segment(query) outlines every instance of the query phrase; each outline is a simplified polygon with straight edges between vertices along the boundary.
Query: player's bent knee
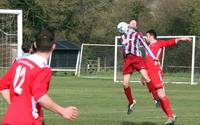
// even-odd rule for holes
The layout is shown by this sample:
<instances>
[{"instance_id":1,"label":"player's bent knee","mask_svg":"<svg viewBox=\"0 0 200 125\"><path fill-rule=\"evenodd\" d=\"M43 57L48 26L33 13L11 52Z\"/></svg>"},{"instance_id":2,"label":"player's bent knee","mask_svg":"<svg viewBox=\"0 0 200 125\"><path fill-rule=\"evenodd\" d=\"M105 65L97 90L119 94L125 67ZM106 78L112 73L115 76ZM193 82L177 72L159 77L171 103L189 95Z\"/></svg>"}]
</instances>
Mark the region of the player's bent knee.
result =
<instances>
[{"instance_id":1,"label":"player's bent knee","mask_svg":"<svg viewBox=\"0 0 200 125\"><path fill-rule=\"evenodd\" d=\"M150 80L150 79L147 73L146 69L141 69L140 72L142 76L145 80L147 82L151 81Z\"/></svg>"},{"instance_id":2,"label":"player's bent knee","mask_svg":"<svg viewBox=\"0 0 200 125\"><path fill-rule=\"evenodd\" d=\"M123 88L126 88L130 86L128 82L124 82L121 84L125 87Z\"/></svg>"},{"instance_id":3,"label":"player's bent knee","mask_svg":"<svg viewBox=\"0 0 200 125\"><path fill-rule=\"evenodd\" d=\"M158 90L157 88L157 93L160 99L161 98L162 98L166 96L164 91L163 88L159 88Z\"/></svg>"}]
</instances>

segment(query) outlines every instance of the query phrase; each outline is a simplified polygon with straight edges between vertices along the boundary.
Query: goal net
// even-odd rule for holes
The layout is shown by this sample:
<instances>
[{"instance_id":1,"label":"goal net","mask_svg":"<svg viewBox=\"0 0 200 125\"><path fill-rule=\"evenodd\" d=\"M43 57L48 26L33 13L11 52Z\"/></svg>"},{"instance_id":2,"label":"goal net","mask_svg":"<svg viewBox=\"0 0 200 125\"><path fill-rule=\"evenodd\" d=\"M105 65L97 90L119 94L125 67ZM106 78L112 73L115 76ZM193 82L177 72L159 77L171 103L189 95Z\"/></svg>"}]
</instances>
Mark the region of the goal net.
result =
<instances>
[{"instance_id":1,"label":"goal net","mask_svg":"<svg viewBox=\"0 0 200 125\"><path fill-rule=\"evenodd\" d=\"M182 37L190 37L192 38L192 42L184 42L180 43L180 42L176 45L164 48L163 50L162 57L160 61L160 63L163 69L164 75L164 79L165 83L170 83L191 84L195 84L199 83L200 79L199 73L200 69L200 65L199 61L200 57L200 47L199 43L200 41L199 37L195 36L158 36L158 39L166 40L168 39ZM114 82L121 82L123 79L122 73L123 59L121 52L121 46L119 41L120 37L118 36L116 37L115 38L115 55L114 76ZM134 82L140 82L140 75L138 72L134 72L131 77L131 81Z\"/></svg>"},{"instance_id":2,"label":"goal net","mask_svg":"<svg viewBox=\"0 0 200 125\"><path fill-rule=\"evenodd\" d=\"M9 67L16 56L21 56L22 54L21 46L22 44L22 11L20 10L8 10L0 9L0 77L2 76ZM0 107L5 107L5 102L4 104L1 97L0 103ZM4 113L1 108L1 116L3 112ZM6 108L2 108L4 109Z\"/></svg>"},{"instance_id":3,"label":"goal net","mask_svg":"<svg viewBox=\"0 0 200 125\"><path fill-rule=\"evenodd\" d=\"M94 78L109 79L113 79L114 69L114 43L113 45L103 44L82 44L81 48L79 66L78 71L78 75L79 77L90 78Z\"/></svg>"}]
</instances>

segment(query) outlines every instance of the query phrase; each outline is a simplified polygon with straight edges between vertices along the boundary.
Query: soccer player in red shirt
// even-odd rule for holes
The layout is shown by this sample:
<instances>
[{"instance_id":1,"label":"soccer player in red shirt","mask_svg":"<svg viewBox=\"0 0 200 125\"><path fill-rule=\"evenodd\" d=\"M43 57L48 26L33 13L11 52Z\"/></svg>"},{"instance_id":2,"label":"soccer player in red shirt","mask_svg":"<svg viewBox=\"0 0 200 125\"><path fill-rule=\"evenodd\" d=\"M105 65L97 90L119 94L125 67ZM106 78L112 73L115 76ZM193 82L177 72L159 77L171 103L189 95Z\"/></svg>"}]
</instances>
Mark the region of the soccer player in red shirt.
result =
<instances>
[{"instance_id":1,"label":"soccer player in red shirt","mask_svg":"<svg viewBox=\"0 0 200 125\"><path fill-rule=\"evenodd\" d=\"M15 58L12 63L13 63L18 60L26 57L30 55L31 55L33 46L33 42L26 41L25 43L24 41L21 47L23 52L22 56L18 57ZM3 90L5 91L9 91L7 92L3 92L2 95L2 96L9 105L10 103L10 95L9 90Z\"/></svg>"},{"instance_id":2,"label":"soccer player in red shirt","mask_svg":"<svg viewBox=\"0 0 200 125\"><path fill-rule=\"evenodd\" d=\"M135 20L131 20L129 26L129 30L123 34L121 36L122 52L124 56L123 73L123 84L124 92L127 98L129 103L128 106L128 110L127 114L130 114L133 110L133 108L136 103L132 95L131 90L129 83L130 76L134 70L136 70L141 73L142 76L148 84L150 81L150 79L147 74L143 60L140 48L141 43L144 47L150 54L154 60L156 59L149 48L143 40L143 37L140 32L136 32L135 30L137 27L137 23Z\"/></svg>"},{"instance_id":3,"label":"soccer player in red shirt","mask_svg":"<svg viewBox=\"0 0 200 125\"><path fill-rule=\"evenodd\" d=\"M29 56L14 62L6 73L2 77L0 80L0 90L3 95L8 92L10 93L10 97L4 97L7 99L10 98L10 103L2 121L2 125L42 125L42 117L43 119L42 107L43 107L60 115L64 118L71 120L76 119L78 114L76 107L71 106L67 107L63 107L59 105L51 99L48 95L48 91L51 78L52 74L51 68L47 65L47 61L51 53L55 47L54 41L54 35L50 32L48 30L44 29L37 35L36 40L35 46L37 50L35 54Z\"/></svg>"},{"instance_id":4,"label":"soccer player in red shirt","mask_svg":"<svg viewBox=\"0 0 200 125\"><path fill-rule=\"evenodd\" d=\"M151 57L147 52L145 59L145 63L149 78L151 79L151 82L146 84L149 90L152 94L154 98L154 99L159 98L161 108L166 114L168 118L168 119L165 123L165 125L173 125L175 121L176 116L173 113L171 109L170 103L167 96L164 91L164 90L163 74L161 67L158 61L156 63ZM149 47L158 60L160 59L163 48L164 47L171 46L176 44L180 41L181 42L187 41L191 41L191 38L187 37L173 39L165 40L158 40L156 39L157 35L155 31L154 30L150 30L146 32L147 40L148 44L149 42Z\"/></svg>"}]
</instances>

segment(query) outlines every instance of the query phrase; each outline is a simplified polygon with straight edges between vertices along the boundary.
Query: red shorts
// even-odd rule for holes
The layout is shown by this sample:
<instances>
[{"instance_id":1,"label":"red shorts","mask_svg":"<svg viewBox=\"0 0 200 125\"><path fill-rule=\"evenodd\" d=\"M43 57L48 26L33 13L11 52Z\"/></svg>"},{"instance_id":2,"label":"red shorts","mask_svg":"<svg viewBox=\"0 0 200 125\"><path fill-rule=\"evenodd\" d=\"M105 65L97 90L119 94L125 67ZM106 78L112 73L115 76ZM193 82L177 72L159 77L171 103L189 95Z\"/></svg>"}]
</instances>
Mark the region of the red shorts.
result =
<instances>
[{"instance_id":1,"label":"red shorts","mask_svg":"<svg viewBox=\"0 0 200 125\"><path fill-rule=\"evenodd\" d=\"M127 55L124 61L123 70L123 75L127 74L131 74L134 70L135 69L138 71L142 70L140 69L145 69L145 65L141 56L129 55Z\"/></svg>"},{"instance_id":2,"label":"red shorts","mask_svg":"<svg viewBox=\"0 0 200 125\"><path fill-rule=\"evenodd\" d=\"M157 70L147 70L149 78L151 79L151 82L156 90L157 89L163 88L164 84L163 79L163 73L161 69Z\"/></svg>"}]
</instances>

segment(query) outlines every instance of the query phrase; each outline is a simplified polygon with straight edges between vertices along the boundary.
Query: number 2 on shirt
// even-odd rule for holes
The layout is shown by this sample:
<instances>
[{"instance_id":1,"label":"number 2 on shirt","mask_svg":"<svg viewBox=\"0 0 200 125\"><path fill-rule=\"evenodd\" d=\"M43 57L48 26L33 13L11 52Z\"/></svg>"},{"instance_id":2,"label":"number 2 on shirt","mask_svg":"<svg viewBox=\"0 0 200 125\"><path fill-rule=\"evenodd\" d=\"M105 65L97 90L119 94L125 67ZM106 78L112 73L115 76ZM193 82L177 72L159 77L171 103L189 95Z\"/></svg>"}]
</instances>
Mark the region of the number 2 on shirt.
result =
<instances>
[{"instance_id":1,"label":"number 2 on shirt","mask_svg":"<svg viewBox=\"0 0 200 125\"><path fill-rule=\"evenodd\" d=\"M20 64L16 69L16 71L14 81L13 88L14 86L14 92L17 94L21 94L22 93L22 89L21 86L23 85L25 78L26 72L26 68L21 66Z\"/></svg>"}]
</instances>

